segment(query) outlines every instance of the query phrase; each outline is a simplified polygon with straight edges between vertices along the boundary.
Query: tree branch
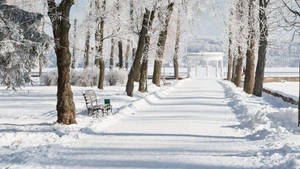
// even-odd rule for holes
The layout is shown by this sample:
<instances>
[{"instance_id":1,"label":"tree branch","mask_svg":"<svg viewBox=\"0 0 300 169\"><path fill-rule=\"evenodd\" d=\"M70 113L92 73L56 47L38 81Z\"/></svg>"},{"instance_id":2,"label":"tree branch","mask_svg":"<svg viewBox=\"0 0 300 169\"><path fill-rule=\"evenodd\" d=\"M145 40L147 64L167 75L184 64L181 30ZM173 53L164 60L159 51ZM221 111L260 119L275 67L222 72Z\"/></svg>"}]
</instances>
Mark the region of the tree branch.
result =
<instances>
[{"instance_id":1,"label":"tree branch","mask_svg":"<svg viewBox=\"0 0 300 169\"><path fill-rule=\"evenodd\" d=\"M281 0L287 9L292 13L298 16L299 18L300 16L300 12L292 9L292 8L288 6L288 4L284 1L286 0ZM299 6L298 2L297 5Z\"/></svg>"}]
</instances>

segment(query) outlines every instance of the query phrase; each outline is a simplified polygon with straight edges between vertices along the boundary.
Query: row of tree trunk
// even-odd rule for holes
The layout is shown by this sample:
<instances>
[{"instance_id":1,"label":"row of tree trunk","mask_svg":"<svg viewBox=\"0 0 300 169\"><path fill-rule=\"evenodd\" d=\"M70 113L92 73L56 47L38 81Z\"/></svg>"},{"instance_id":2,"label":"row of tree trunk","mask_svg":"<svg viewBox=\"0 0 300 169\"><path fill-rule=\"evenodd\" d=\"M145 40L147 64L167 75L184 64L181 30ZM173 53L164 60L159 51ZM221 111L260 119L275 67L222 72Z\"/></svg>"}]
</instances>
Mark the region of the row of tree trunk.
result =
<instances>
[{"instance_id":1,"label":"row of tree trunk","mask_svg":"<svg viewBox=\"0 0 300 169\"><path fill-rule=\"evenodd\" d=\"M69 35L70 25L69 20L70 10L75 0L63 0L58 4L53 0L48 0L48 14L51 20L55 42L55 50L57 57L58 78L57 105L57 122L64 124L72 124L76 123L75 112L75 105L73 101L73 94L71 90L70 79L71 54L69 48ZM156 13L155 7L151 12L146 8L143 18L142 28L139 33L139 38L137 48L131 47L132 42L128 39L125 54L125 68L127 69L129 65L128 60L129 60L130 46L134 60L129 73L126 88L127 96L133 96L134 81L139 81L139 92L147 92L147 83L148 55L150 47L151 36L148 32L152 31L152 27ZM99 67L99 79L98 88L103 90L105 68L103 54L104 29L105 23L105 18L100 14L106 11L106 0L96 0L95 3L96 14L100 17L96 17L95 46L95 65ZM168 33L168 27L175 3L169 3L167 10L167 14L163 23L163 28L159 34L159 39L157 45L158 50L153 73L153 83L160 87L160 81L162 61ZM174 61L174 70L175 78L178 79L178 56L180 36L180 11L178 15L176 38L176 43ZM88 29L86 38L84 60L84 68L88 68L90 63L90 45L91 31ZM123 48L123 44L122 40L117 41L119 52L118 57L119 59L118 68L124 68ZM110 69L112 69L114 65L114 58L115 38L111 38L112 45L110 63ZM73 45L73 53L72 68L75 68L76 62L75 53L76 55L76 44ZM74 22L75 32L73 37L76 38L76 21ZM129 12L132 13L132 8ZM93 15L90 12L89 16Z\"/></svg>"},{"instance_id":2,"label":"row of tree trunk","mask_svg":"<svg viewBox=\"0 0 300 169\"><path fill-rule=\"evenodd\" d=\"M259 27L260 31L259 36L258 53L255 53L256 40L255 39L255 29L254 25L255 19L254 14L255 10L255 3L254 5L255 0L250 0L249 4L248 17L248 24L249 30L248 35L246 56L243 56L242 48L239 45L238 50L238 56L233 56L233 52L231 51L232 47L231 48L232 42L232 31L229 26L229 38L228 65L227 80L232 81L238 87L242 87L242 78L243 66L244 58L246 58L246 67L244 83L244 91L249 94L253 94L257 96L262 96L263 81L264 77L264 72L266 60L266 54L268 42L267 40L268 36L268 27L267 22L266 9L268 4L267 0L259 0L259 7L260 5L259 14ZM255 70L255 66L256 54L258 57L256 68L256 73ZM241 33L244 30L240 30Z\"/></svg>"}]
</instances>

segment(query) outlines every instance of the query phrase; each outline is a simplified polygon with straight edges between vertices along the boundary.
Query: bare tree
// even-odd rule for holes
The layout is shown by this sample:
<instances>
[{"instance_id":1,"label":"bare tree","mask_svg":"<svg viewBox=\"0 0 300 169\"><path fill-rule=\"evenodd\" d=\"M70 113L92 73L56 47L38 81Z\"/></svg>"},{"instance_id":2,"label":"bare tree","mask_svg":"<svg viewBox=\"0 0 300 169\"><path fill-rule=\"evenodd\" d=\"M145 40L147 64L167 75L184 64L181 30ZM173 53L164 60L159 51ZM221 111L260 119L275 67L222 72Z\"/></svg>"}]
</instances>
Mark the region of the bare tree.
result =
<instances>
[{"instance_id":1,"label":"bare tree","mask_svg":"<svg viewBox=\"0 0 300 169\"><path fill-rule=\"evenodd\" d=\"M149 31L152 31L152 27L153 23L155 17L156 9L153 9L151 12L151 13L148 25L148 32L145 39L145 44L143 56L142 60L141 69L140 77L139 82L139 91L143 93L147 91L147 84L148 66L148 55L150 47L150 43L151 37L149 33Z\"/></svg>"},{"instance_id":2,"label":"bare tree","mask_svg":"<svg viewBox=\"0 0 300 169\"><path fill-rule=\"evenodd\" d=\"M267 20L266 9L270 0L259 0L259 8L260 6L259 13L259 19L260 37L259 41L258 60L256 70L255 82L253 94L260 97L262 96L263 82L264 78L264 74L266 59L266 54L268 43L268 27Z\"/></svg>"},{"instance_id":3,"label":"bare tree","mask_svg":"<svg viewBox=\"0 0 300 169\"><path fill-rule=\"evenodd\" d=\"M180 42L181 28L181 9L179 8L178 10L176 30L176 34L175 51L173 60L174 70L174 77L177 81L179 77L179 61L178 63L179 55Z\"/></svg>"},{"instance_id":4,"label":"bare tree","mask_svg":"<svg viewBox=\"0 0 300 169\"><path fill-rule=\"evenodd\" d=\"M71 64L72 69L75 69L76 65L76 52L77 48L76 50L77 44L77 40L76 42L77 36L77 19L74 19L74 25L73 40L73 46L72 61L72 66Z\"/></svg>"},{"instance_id":5,"label":"bare tree","mask_svg":"<svg viewBox=\"0 0 300 169\"><path fill-rule=\"evenodd\" d=\"M74 4L74 0L61 0L60 4L56 4L55 0L47 0L48 4L48 15L50 18L52 25L53 32L55 43L55 52L57 56L58 77L57 94L57 103L56 107L58 119L57 118L57 123L65 124L67 125L76 123L75 112L75 105L73 101L73 94L71 90L70 79L70 68L69 68L71 60L71 56L69 48L69 35L70 25L69 20L70 10L73 4Z\"/></svg>"},{"instance_id":6,"label":"bare tree","mask_svg":"<svg viewBox=\"0 0 300 169\"><path fill-rule=\"evenodd\" d=\"M104 87L105 66L103 54L104 33L104 26L105 22L104 13L106 9L106 0L102 0L102 4L100 6L101 0L96 0L95 3L96 12L97 16L96 22L97 28L96 26L95 39L96 57L99 61L99 70L100 68L99 75L98 88L101 89L105 88Z\"/></svg>"},{"instance_id":7,"label":"bare tree","mask_svg":"<svg viewBox=\"0 0 300 169\"><path fill-rule=\"evenodd\" d=\"M85 44L84 57L84 67L85 69L89 67L90 47L90 42L91 34L89 25L88 24L87 31ZM92 16L93 1L90 1L89 7L89 11L88 18L91 18ZM95 60L95 61L96 66L98 61L96 60Z\"/></svg>"},{"instance_id":8,"label":"bare tree","mask_svg":"<svg viewBox=\"0 0 300 169\"><path fill-rule=\"evenodd\" d=\"M252 94L253 92L255 76L254 77L255 69L255 50L256 40L255 33L256 35L255 28L255 3L256 0L249 0L249 5L248 3L249 8L248 15L248 27L249 31L248 36L248 48L246 54L246 68L244 84L244 91L249 94Z\"/></svg>"},{"instance_id":9,"label":"bare tree","mask_svg":"<svg viewBox=\"0 0 300 169\"><path fill-rule=\"evenodd\" d=\"M125 56L125 69L128 70L129 63L129 59L130 45L130 41L128 38L127 42L127 46Z\"/></svg>"},{"instance_id":10,"label":"bare tree","mask_svg":"<svg viewBox=\"0 0 300 169\"><path fill-rule=\"evenodd\" d=\"M42 52L40 56L39 57L39 77L43 76L42 75L43 70L43 66L47 63L47 60L45 60L45 55L44 57L45 52ZM43 6L43 11L47 11L47 1L44 1ZM45 31L45 18L44 16L44 21L42 23L42 31L46 32Z\"/></svg>"},{"instance_id":11,"label":"bare tree","mask_svg":"<svg viewBox=\"0 0 300 169\"><path fill-rule=\"evenodd\" d=\"M110 60L109 68L111 71L114 67L114 56L115 42L113 36L111 39L111 45Z\"/></svg>"},{"instance_id":12,"label":"bare tree","mask_svg":"<svg viewBox=\"0 0 300 169\"><path fill-rule=\"evenodd\" d=\"M227 76L227 80L230 81L232 80L233 66L233 60L232 43L233 38L232 25L232 21L234 16L234 12L232 7L228 10L230 10L228 29L228 67Z\"/></svg>"},{"instance_id":13,"label":"bare tree","mask_svg":"<svg viewBox=\"0 0 300 169\"><path fill-rule=\"evenodd\" d=\"M123 47L122 43L123 45L122 40L119 40L118 43L118 47L119 51L118 55L119 61L118 66L121 70L123 67Z\"/></svg>"},{"instance_id":14,"label":"bare tree","mask_svg":"<svg viewBox=\"0 0 300 169\"><path fill-rule=\"evenodd\" d=\"M134 82L134 78L140 73L139 70L140 63L144 52L146 35L147 35L150 12L148 9L145 9L145 12L143 16L143 22L141 30L139 34L139 40L137 50L135 56L134 61L132 65L131 69L129 73L126 88L127 95L132 97L133 96Z\"/></svg>"},{"instance_id":15,"label":"bare tree","mask_svg":"<svg viewBox=\"0 0 300 169\"><path fill-rule=\"evenodd\" d=\"M171 4L170 2L167 8L165 17L162 18L165 20L161 21L163 23L163 27L161 31L160 30L159 39L157 45L157 59L155 60L154 67L152 82L157 86L160 86L160 79L161 75L162 61L165 48L166 40L167 40L168 28L169 22L173 11L174 3L172 2ZM160 19L163 14L159 12L159 17Z\"/></svg>"},{"instance_id":16,"label":"bare tree","mask_svg":"<svg viewBox=\"0 0 300 169\"><path fill-rule=\"evenodd\" d=\"M244 1L238 1L237 4L237 19L240 20L239 27L239 39L237 39L238 43L238 56L236 61L236 65L234 73L235 75L234 79L234 83L237 87L241 87L242 83L242 75L243 71L242 70L244 57L243 54L244 54L243 49L243 33L245 29L245 26L243 22L243 17L245 17L245 13L244 10L246 2Z\"/></svg>"}]
</instances>

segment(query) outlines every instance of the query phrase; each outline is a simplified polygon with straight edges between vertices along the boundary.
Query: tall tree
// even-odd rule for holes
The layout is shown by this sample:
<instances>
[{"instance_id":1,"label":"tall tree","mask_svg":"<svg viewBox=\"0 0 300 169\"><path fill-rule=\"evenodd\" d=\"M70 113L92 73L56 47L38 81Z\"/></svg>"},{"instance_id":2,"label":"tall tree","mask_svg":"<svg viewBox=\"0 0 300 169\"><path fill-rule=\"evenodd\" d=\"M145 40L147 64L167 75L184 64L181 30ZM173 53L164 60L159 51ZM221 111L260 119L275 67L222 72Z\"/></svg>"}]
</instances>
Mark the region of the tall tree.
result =
<instances>
[{"instance_id":1,"label":"tall tree","mask_svg":"<svg viewBox=\"0 0 300 169\"><path fill-rule=\"evenodd\" d=\"M168 28L169 22L173 11L174 3L172 2L173 3L169 3L167 8L166 10L166 14L164 15L161 10L159 13L159 17L162 23L163 23L162 30L160 31L159 38L157 45L157 59L155 60L154 67L152 82L157 86L160 86L160 79L161 75L162 61L164 53L166 41L167 40Z\"/></svg>"},{"instance_id":2,"label":"tall tree","mask_svg":"<svg viewBox=\"0 0 300 169\"><path fill-rule=\"evenodd\" d=\"M255 28L256 30L255 23L255 18L256 20L255 11L255 5L256 7L255 1L257 0L249 0L249 5L248 3L249 8L248 15L248 27L249 31L248 36L248 46L246 54L246 68L244 84L244 91L249 94L252 94L253 92L255 76L254 74L255 72L255 54L256 36Z\"/></svg>"},{"instance_id":3,"label":"tall tree","mask_svg":"<svg viewBox=\"0 0 300 169\"><path fill-rule=\"evenodd\" d=\"M76 65L76 52L77 48L76 50L77 46L77 19L74 19L74 25L73 40L73 46L72 61L72 66L71 64L72 69L75 69Z\"/></svg>"},{"instance_id":4,"label":"tall tree","mask_svg":"<svg viewBox=\"0 0 300 169\"><path fill-rule=\"evenodd\" d=\"M150 47L150 43L151 37L149 32L152 31L152 27L155 16L156 11L155 7L151 12L151 13L148 25L148 31L145 40L145 44L144 51L142 59L141 70L139 82L139 91L143 93L147 91L147 84L148 66L148 55Z\"/></svg>"},{"instance_id":5,"label":"tall tree","mask_svg":"<svg viewBox=\"0 0 300 169\"><path fill-rule=\"evenodd\" d=\"M114 56L115 42L113 36L111 39L111 49L110 53L111 51L110 56L110 61L109 68L111 71L114 67Z\"/></svg>"},{"instance_id":6,"label":"tall tree","mask_svg":"<svg viewBox=\"0 0 300 169\"><path fill-rule=\"evenodd\" d=\"M55 52L57 56L58 79L57 92L57 103L56 107L58 119L57 118L57 123L65 124L67 125L76 123L75 112L75 105L73 101L73 94L71 90L70 79L70 68L69 68L71 60L71 56L69 48L69 35L70 25L69 20L70 10L73 4L74 4L74 0L63 0L58 4L56 4L55 0L47 0L48 4L48 15L50 18L52 25L53 32L55 44Z\"/></svg>"},{"instance_id":7,"label":"tall tree","mask_svg":"<svg viewBox=\"0 0 300 169\"><path fill-rule=\"evenodd\" d=\"M228 31L228 67L227 76L227 80L230 81L232 80L233 66L233 53L232 49L233 45L232 40L233 42L233 32L232 28L234 13L233 8L232 6L229 10L230 15L229 13Z\"/></svg>"},{"instance_id":8,"label":"tall tree","mask_svg":"<svg viewBox=\"0 0 300 169\"><path fill-rule=\"evenodd\" d=\"M129 59L130 45L130 41L128 38L127 43L127 44L125 56L125 69L128 70L129 63Z\"/></svg>"},{"instance_id":9,"label":"tall tree","mask_svg":"<svg viewBox=\"0 0 300 169\"><path fill-rule=\"evenodd\" d=\"M174 70L174 77L177 81L179 77L179 61L178 63L179 55L180 42L181 28L181 9L179 8L178 10L176 30L176 34L175 51L173 60Z\"/></svg>"},{"instance_id":10,"label":"tall tree","mask_svg":"<svg viewBox=\"0 0 300 169\"><path fill-rule=\"evenodd\" d=\"M128 77L126 88L127 95L132 97L133 96L134 82L134 78L138 76L136 75L139 74L139 68L142 56L143 56L145 44L145 41L148 30L148 26L149 20L150 12L146 7L143 17L143 22L141 30L139 34L139 40L137 49L134 60L130 71Z\"/></svg>"},{"instance_id":11,"label":"tall tree","mask_svg":"<svg viewBox=\"0 0 300 169\"><path fill-rule=\"evenodd\" d=\"M45 50L43 50L43 51L39 57L39 77L41 77L43 72L43 66L45 66L47 62L47 60L45 58ZM43 4L43 11L46 12L47 10L47 1L44 1ZM45 24L46 20L45 22L45 16L42 22L42 31L45 32Z\"/></svg>"},{"instance_id":12,"label":"tall tree","mask_svg":"<svg viewBox=\"0 0 300 169\"><path fill-rule=\"evenodd\" d=\"M260 33L258 55L258 60L256 70L255 78L255 82L253 94L260 97L262 96L263 82L264 78L264 74L266 59L266 54L268 42L268 28L267 17L266 12L268 4L270 0L259 0L259 8L260 6L259 13L259 27Z\"/></svg>"},{"instance_id":13,"label":"tall tree","mask_svg":"<svg viewBox=\"0 0 300 169\"><path fill-rule=\"evenodd\" d=\"M105 22L104 13L106 10L106 0L102 0L102 4L101 5L101 0L96 0L95 3L96 12L97 16L96 23L97 27L96 28L95 36L96 58L100 59L99 60L99 70L100 68L99 75L98 88L101 89L105 88L104 87L104 86L105 66L103 54L104 33L104 26Z\"/></svg>"},{"instance_id":14,"label":"tall tree","mask_svg":"<svg viewBox=\"0 0 300 169\"><path fill-rule=\"evenodd\" d=\"M123 43L121 39L119 39L118 44L118 55L119 61L118 66L120 69L123 68ZM121 29L121 5L120 0L117 0L116 6L117 14L117 24L118 22L117 28L117 32L120 33Z\"/></svg>"},{"instance_id":15,"label":"tall tree","mask_svg":"<svg viewBox=\"0 0 300 169\"><path fill-rule=\"evenodd\" d=\"M237 40L238 44L238 56L236 61L236 65L234 73L235 73L234 82L234 83L237 87L241 87L242 83L243 66L244 54L243 48L244 44L243 38L244 40L243 33L245 29L245 26L243 22L245 15L245 7L246 1L238 1L237 4L237 19L239 22L239 35Z\"/></svg>"},{"instance_id":16,"label":"tall tree","mask_svg":"<svg viewBox=\"0 0 300 169\"><path fill-rule=\"evenodd\" d=\"M119 61L118 66L121 70L123 67L123 47L122 43L123 45L122 40L119 40L118 43L118 48L119 50L118 55Z\"/></svg>"},{"instance_id":17,"label":"tall tree","mask_svg":"<svg viewBox=\"0 0 300 169\"><path fill-rule=\"evenodd\" d=\"M89 64L90 56L90 37L91 39L90 25L88 24L87 28L86 39L85 44L84 59L84 67L85 69L88 68ZM90 1L89 8L89 10L88 19L92 17L93 13L92 15L93 1ZM95 58L95 65L97 65L97 61L98 62Z\"/></svg>"}]
</instances>

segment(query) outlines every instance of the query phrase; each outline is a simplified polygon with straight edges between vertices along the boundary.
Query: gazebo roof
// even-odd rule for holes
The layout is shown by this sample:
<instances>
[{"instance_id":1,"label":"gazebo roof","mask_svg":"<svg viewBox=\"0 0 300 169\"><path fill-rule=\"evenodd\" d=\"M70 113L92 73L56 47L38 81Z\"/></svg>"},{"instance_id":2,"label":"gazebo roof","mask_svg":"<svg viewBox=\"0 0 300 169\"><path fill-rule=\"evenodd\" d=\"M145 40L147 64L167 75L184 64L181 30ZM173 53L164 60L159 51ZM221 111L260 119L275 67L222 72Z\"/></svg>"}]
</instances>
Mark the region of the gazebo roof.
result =
<instances>
[{"instance_id":1,"label":"gazebo roof","mask_svg":"<svg viewBox=\"0 0 300 169\"><path fill-rule=\"evenodd\" d=\"M205 61L218 61L223 60L224 54L225 53L219 52L202 52L198 53L190 53L186 54L186 56L193 59L197 59Z\"/></svg>"}]
</instances>

